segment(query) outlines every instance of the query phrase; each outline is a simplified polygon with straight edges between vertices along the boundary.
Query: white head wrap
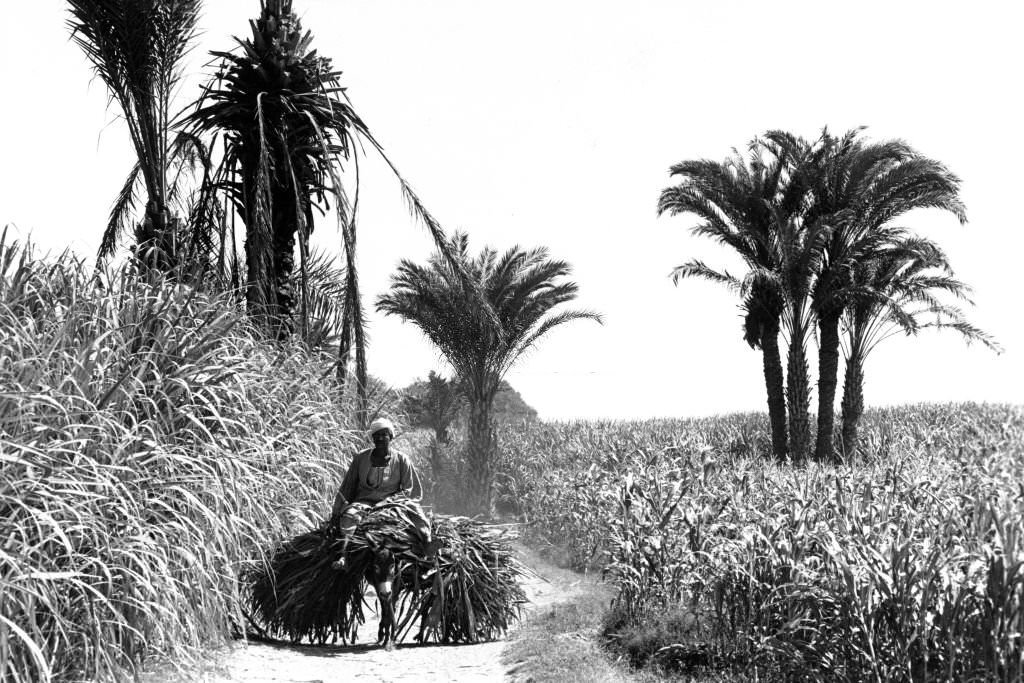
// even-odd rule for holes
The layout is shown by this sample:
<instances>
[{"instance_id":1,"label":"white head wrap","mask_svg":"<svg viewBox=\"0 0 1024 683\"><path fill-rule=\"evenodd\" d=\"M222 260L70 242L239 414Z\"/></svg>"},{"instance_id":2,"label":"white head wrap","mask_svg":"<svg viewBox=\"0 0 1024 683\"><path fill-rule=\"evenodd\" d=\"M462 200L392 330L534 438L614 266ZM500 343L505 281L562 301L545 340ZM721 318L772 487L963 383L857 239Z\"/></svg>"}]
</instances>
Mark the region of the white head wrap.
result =
<instances>
[{"instance_id":1,"label":"white head wrap","mask_svg":"<svg viewBox=\"0 0 1024 683\"><path fill-rule=\"evenodd\" d=\"M388 418L377 418L369 425L368 432L371 437L379 431L387 429L390 432L393 439L395 437L396 431L393 423Z\"/></svg>"}]
</instances>

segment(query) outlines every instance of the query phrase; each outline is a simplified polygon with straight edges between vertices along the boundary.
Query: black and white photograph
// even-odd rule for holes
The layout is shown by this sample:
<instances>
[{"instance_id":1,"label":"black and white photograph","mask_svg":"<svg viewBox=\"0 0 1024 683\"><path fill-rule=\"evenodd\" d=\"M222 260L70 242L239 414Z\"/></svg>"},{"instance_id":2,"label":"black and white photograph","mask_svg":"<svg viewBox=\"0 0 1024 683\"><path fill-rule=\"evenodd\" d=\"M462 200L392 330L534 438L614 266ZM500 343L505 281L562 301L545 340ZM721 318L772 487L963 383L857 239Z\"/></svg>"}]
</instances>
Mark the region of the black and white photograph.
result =
<instances>
[{"instance_id":1,"label":"black and white photograph","mask_svg":"<svg viewBox=\"0 0 1024 683\"><path fill-rule=\"evenodd\" d=\"M930 682L1024 683L1024 211L1024 39L1024 5L1015 2L746 0L10 0L0 22L0 670L0 683L343 683L348 681L561 683Z\"/></svg>"}]
</instances>

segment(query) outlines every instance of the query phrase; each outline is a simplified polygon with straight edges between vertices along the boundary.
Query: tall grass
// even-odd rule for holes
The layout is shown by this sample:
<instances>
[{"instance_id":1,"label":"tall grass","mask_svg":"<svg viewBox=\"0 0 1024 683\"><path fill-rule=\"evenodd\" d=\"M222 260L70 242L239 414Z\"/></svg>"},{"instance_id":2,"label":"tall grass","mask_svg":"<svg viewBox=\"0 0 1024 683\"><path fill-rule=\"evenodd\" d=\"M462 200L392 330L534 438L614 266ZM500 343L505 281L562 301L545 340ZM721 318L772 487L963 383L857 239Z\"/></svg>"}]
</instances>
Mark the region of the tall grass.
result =
<instances>
[{"instance_id":1,"label":"tall grass","mask_svg":"<svg viewBox=\"0 0 1024 683\"><path fill-rule=\"evenodd\" d=\"M626 648L623 638L669 617L681 625L651 653L662 665L720 664L776 679L866 681L1019 681L1024 671L1024 411L1009 406L947 405L882 410L868 414L865 459L850 466L789 467L768 460L767 425L755 415L698 421L546 425L521 438L504 437L511 474L506 483L516 496L534 539L553 545L568 544L574 564L600 566L619 591L607 632L613 644Z\"/></svg>"},{"instance_id":2,"label":"tall grass","mask_svg":"<svg viewBox=\"0 0 1024 683\"><path fill-rule=\"evenodd\" d=\"M142 281L122 270L99 277L69 255L46 260L0 240L0 681L114 680L131 678L150 657L186 666L197 647L220 642L245 623L236 572L261 549L321 516L343 473L354 437L322 374L325 364L298 346L266 345L253 334L226 296L209 295L165 280Z\"/></svg>"}]
</instances>

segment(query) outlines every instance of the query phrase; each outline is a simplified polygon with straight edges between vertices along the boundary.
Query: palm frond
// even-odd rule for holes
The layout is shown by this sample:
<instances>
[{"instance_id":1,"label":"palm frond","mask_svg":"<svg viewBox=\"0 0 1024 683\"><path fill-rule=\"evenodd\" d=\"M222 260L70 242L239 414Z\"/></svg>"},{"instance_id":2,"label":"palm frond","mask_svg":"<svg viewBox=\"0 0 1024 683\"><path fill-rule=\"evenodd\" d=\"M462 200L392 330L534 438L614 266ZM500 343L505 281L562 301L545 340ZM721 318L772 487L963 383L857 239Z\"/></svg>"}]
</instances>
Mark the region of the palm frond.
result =
<instances>
[{"instance_id":1,"label":"palm frond","mask_svg":"<svg viewBox=\"0 0 1024 683\"><path fill-rule=\"evenodd\" d=\"M170 104L181 77L181 64L195 37L201 0L163 0L157 4L150 0L69 0L69 17L67 23L73 40L81 49L121 110L137 156L140 177L146 188L148 219L160 230L172 229L177 222L164 220L169 203L170 143L171 127ZM100 251L103 257L112 253L117 236L123 233L131 203L123 188L111 214ZM176 256L170 254L166 264L173 267Z\"/></svg>"},{"instance_id":2,"label":"palm frond","mask_svg":"<svg viewBox=\"0 0 1024 683\"><path fill-rule=\"evenodd\" d=\"M129 173L111 211L102 239L98 254L98 259L101 263L112 255L120 238L128 228L129 223L134 212L138 201L138 193L137 189L141 173L141 163L137 161Z\"/></svg>"},{"instance_id":3,"label":"palm frond","mask_svg":"<svg viewBox=\"0 0 1024 683\"><path fill-rule=\"evenodd\" d=\"M741 281L727 271L718 271L697 260L692 260L673 269L670 275L674 285L678 285L679 281L686 278L700 278L726 285L731 291L740 292L742 285Z\"/></svg>"}]
</instances>

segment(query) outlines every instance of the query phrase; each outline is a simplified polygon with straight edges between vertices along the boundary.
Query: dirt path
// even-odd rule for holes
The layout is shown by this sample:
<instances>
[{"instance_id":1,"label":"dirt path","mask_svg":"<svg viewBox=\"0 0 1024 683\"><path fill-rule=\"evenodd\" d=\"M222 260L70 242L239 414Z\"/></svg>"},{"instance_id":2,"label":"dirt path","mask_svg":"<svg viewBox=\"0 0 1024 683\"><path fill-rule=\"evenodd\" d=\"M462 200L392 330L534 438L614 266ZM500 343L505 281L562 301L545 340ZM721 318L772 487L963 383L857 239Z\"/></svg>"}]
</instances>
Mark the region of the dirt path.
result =
<instances>
[{"instance_id":1,"label":"dirt path","mask_svg":"<svg viewBox=\"0 0 1024 683\"><path fill-rule=\"evenodd\" d=\"M397 681L500 681L506 678L500 655L506 644L505 640L473 645L404 644L389 653L376 645L371 643L348 646L294 646L289 644L235 643L223 654L208 672L198 677L205 683L331 683L356 680ZM518 548L520 559L537 574L523 582L528 601L527 613L570 598L585 587L587 579L544 562L529 550ZM377 631L376 615L367 615L367 622L359 629L363 638L372 639Z\"/></svg>"}]
</instances>

